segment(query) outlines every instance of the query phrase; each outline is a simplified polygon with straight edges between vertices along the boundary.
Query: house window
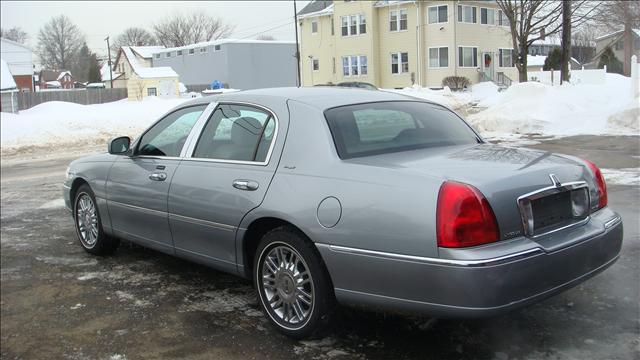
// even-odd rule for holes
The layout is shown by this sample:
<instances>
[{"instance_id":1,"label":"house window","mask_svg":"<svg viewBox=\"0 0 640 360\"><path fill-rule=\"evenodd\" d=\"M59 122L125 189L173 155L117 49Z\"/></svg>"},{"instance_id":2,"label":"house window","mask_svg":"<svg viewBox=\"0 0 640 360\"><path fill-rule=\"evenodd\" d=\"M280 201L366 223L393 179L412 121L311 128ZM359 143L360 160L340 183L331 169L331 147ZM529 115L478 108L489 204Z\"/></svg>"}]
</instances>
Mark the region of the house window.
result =
<instances>
[{"instance_id":1,"label":"house window","mask_svg":"<svg viewBox=\"0 0 640 360\"><path fill-rule=\"evenodd\" d=\"M407 30L407 9L400 9L398 10L394 10L390 11L390 19L389 17L390 25L390 31L394 32L399 31Z\"/></svg>"},{"instance_id":2,"label":"house window","mask_svg":"<svg viewBox=\"0 0 640 360\"><path fill-rule=\"evenodd\" d=\"M495 25L495 11L494 9L484 8L480 8L481 16L481 22L479 23L486 25Z\"/></svg>"},{"instance_id":3,"label":"house window","mask_svg":"<svg viewBox=\"0 0 640 360\"><path fill-rule=\"evenodd\" d=\"M509 20L506 15L502 10L498 10L498 25L503 26L509 26Z\"/></svg>"},{"instance_id":4,"label":"house window","mask_svg":"<svg viewBox=\"0 0 640 360\"><path fill-rule=\"evenodd\" d=\"M177 56L182 56L183 52L182 50L178 50L177 52Z\"/></svg>"},{"instance_id":5,"label":"house window","mask_svg":"<svg viewBox=\"0 0 640 360\"><path fill-rule=\"evenodd\" d=\"M334 36L334 26L335 26L334 22L334 18L332 16L331 18L331 35Z\"/></svg>"},{"instance_id":6,"label":"house window","mask_svg":"<svg viewBox=\"0 0 640 360\"><path fill-rule=\"evenodd\" d=\"M214 51L220 51L221 49L221 45L214 45Z\"/></svg>"},{"instance_id":7,"label":"house window","mask_svg":"<svg viewBox=\"0 0 640 360\"><path fill-rule=\"evenodd\" d=\"M343 76L350 76L367 75L367 56L353 56L346 56L342 58L343 66Z\"/></svg>"},{"instance_id":8,"label":"house window","mask_svg":"<svg viewBox=\"0 0 640 360\"><path fill-rule=\"evenodd\" d=\"M477 47L459 47L459 58L458 65L461 67L477 67Z\"/></svg>"},{"instance_id":9,"label":"house window","mask_svg":"<svg viewBox=\"0 0 640 360\"><path fill-rule=\"evenodd\" d=\"M476 7L463 5L458 5L458 22L469 23L477 23L477 12Z\"/></svg>"},{"instance_id":10,"label":"house window","mask_svg":"<svg viewBox=\"0 0 640 360\"><path fill-rule=\"evenodd\" d=\"M194 55L195 53L195 49L191 48L193 49L189 49L188 52L189 55Z\"/></svg>"},{"instance_id":11,"label":"house window","mask_svg":"<svg viewBox=\"0 0 640 360\"><path fill-rule=\"evenodd\" d=\"M366 56L361 56L359 57L360 73L362 75L367 75L368 71L367 58Z\"/></svg>"},{"instance_id":12,"label":"house window","mask_svg":"<svg viewBox=\"0 0 640 360\"><path fill-rule=\"evenodd\" d=\"M615 43L615 50L623 50L624 48L624 42L623 40L619 40L619 41Z\"/></svg>"},{"instance_id":13,"label":"house window","mask_svg":"<svg viewBox=\"0 0 640 360\"><path fill-rule=\"evenodd\" d=\"M348 26L348 17L346 16L342 16L341 19L341 32L342 36L347 36L349 35Z\"/></svg>"},{"instance_id":14,"label":"house window","mask_svg":"<svg viewBox=\"0 0 640 360\"><path fill-rule=\"evenodd\" d=\"M151 87L147 89L147 95L150 96L157 96L157 89L155 87Z\"/></svg>"},{"instance_id":15,"label":"house window","mask_svg":"<svg viewBox=\"0 0 640 360\"><path fill-rule=\"evenodd\" d=\"M158 53L159 54L155 54L155 58L158 59L160 59L160 54Z\"/></svg>"},{"instance_id":16,"label":"house window","mask_svg":"<svg viewBox=\"0 0 640 360\"><path fill-rule=\"evenodd\" d=\"M514 66L513 57L513 49L499 49L499 67L512 67Z\"/></svg>"},{"instance_id":17,"label":"house window","mask_svg":"<svg viewBox=\"0 0 640 360\"><path fill-rule=\"evenodd\" d=\"M316 34L318 31L318 22L316 21L312 21L311 24L311 32L312 34Z\"/></svg>"},{"instance_id":18,"label":"house window","mask_svg":"<svg viewBox=\"0 0 640 360\"><path fill-rule=\"evenodd\" d=\"M448 47L440 47L438 48L429 48L429 68L444 68L448 67Z\"/></svg>"},{"instance_id":19,"label":"house window","mask_svg":"<svg viewBox=\"0 0 640 360\"><path fill-rule=\"evenodd\" d=\"M200 47L200 53L202 54L207 52L207 48L206 47L202 47L201 49Z\"/></svg>"},{"instance_id":20,"label":"house window","mask_svg":"<svg viewBox=\"0 0 640 360\"><path fill-rule=\"evenodd\" d=\"M355 15L345 16L341 17L341 32L342 36L352 36L366 33L366 20L365 15L361 14L359 15Z\"/></svg>"},{"instance_id":21,"label":"house window","mask_svg":"<svg viewBox=\"0 0 640 360\"><path fill-rule=\"evenodd\" d=\"M315 71L319 71L319 59L311 59L312 61L312 70Z\"/></svg>"},{"instance_id":22,"label":"house window","mask_svg":"<svg viewBox=\"0 0 640 360\"><path fill-rule=\"evenodd\" d=\"M448 22L448 5L442 5L440 6L433 6L428 8L428 24L440 23L444 23Z\"/></svg>"},{"instance_id":23,"label":"house window","mask_svg":"<svg viewBox=\"0 0 640 360\"><path fill-rule=\"evenodd\" d=\"M408 52L399 52L397 53L391 53L391 73L394 74L409 73L408 58Z\"/></svg>"},{"instance_id":24,"label":"house window","mask_svg":"<svg viewBox=\"0 0 640 360\"><path fill-rule=\"evenodd\" d=\"M171 56L171 52L167 52L166 54L165 52L166 58L170 58Z\"/></svg>"}]
</instances>

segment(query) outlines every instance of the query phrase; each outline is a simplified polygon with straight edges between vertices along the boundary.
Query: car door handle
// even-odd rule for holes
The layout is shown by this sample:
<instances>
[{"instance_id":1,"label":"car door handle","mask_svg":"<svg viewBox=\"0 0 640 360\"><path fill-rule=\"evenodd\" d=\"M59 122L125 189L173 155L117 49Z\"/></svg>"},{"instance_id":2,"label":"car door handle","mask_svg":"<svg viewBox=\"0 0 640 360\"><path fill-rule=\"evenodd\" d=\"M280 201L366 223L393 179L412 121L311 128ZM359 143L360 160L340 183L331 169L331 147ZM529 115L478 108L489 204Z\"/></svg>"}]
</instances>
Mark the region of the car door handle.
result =
<instances>
[{"instance_id":1,"label":"car door handle","mask_svg":"<svg viewBox=\"0 0 640 360\"><path fill-rule=\"evenodd\" d=\"M259 185L257 182L250 180L242 180L238 179L233 181L233 187L237 189L244 190L253 191L258 189Z\"/></svg>"},{"instance_id":2,"label":"car door handle","mask_svg":"<svg viewBox=\"0 0 640 360\"><path fill-rule=\"evenodd\" d=\"M163 172L154 172L149 175L149 179L153 181L162 181L166 180L167 176L167 174Z\"/></svg>"}]
</instances>

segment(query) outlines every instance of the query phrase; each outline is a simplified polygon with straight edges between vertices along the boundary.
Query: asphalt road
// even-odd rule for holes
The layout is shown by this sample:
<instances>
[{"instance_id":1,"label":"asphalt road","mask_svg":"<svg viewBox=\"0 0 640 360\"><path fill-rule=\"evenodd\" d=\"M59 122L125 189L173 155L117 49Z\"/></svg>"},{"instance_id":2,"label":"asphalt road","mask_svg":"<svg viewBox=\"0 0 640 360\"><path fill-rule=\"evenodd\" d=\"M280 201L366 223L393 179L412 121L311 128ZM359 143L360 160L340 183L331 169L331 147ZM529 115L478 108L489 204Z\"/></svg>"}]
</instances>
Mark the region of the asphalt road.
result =
<instances>
[{"instance_id":1,"label":"asphalt road","mask_svg":"<svg viewBox=\"0 0 640 360\"><path fill-rule=\"evenodd\" d=\"M620 260L605 272L564 293L528 308L495 318L470 321L442 320L376 313L343 307L329 337L308 341L295 341L275 333L259 310L249 282L207 268L126 243L111 257L98 258L85 253L77 242L70 217L60 201L61 184L69 158L34 158L27 160L3 158L1 182L1 289L0 355L1 359L129 359L152 358L237 359L633 359L640 359L640 187L609 185L609 205L623 216L625 227L625 238ZM604 168L638 168L640 160L640 143L637 137L573 137L548 141L532 146L575 155L591 159Z\"/></svg>"}]
</instances>

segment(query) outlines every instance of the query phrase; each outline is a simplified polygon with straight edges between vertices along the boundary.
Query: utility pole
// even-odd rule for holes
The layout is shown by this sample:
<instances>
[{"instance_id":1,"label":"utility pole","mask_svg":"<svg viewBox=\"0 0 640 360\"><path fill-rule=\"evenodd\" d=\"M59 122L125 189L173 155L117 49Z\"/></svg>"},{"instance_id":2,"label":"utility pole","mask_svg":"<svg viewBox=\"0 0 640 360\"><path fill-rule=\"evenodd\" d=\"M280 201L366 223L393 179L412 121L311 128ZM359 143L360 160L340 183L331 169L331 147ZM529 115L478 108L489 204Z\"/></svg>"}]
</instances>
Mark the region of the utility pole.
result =
<instances>
[{"instance_id":1,"label":"utility pole","mask_svg":"<svg viewBox=\"0 0 640 360\"><path fill-rule=\"evenodd\" d=\"M108 60L109 71L110 77L110 88L113 89L113 82L111 56L110 51L109 36L107 36L105 40L106 40L107 44Z\"/></svg>"},{"instance_id":2,"label":"utility pole","mask_svg":"<svg viewBox=\"0 0 640 360\"><path fill-rule=\"evenodd\" d=\"M293 0L294 10L294 25L296 44L296 54L295 54L297 66L297 84L299 88L301 85L300 58L300 53L298 35L297 26L298 28L297 15L297 7L296 2L297 1Z\"/></svg>"},{"instance_id":3,"label":"utility pole","mask_svg":"<svg viewBox=\"0 0 640 360\"><path fill-rule=\"evenodd\" d=\"M562 6L562 27L561 50L561 73L560 84L569 81L569 64L571 57L571 1L567 0L564 0Z\"/></svg>"}]
</instances>

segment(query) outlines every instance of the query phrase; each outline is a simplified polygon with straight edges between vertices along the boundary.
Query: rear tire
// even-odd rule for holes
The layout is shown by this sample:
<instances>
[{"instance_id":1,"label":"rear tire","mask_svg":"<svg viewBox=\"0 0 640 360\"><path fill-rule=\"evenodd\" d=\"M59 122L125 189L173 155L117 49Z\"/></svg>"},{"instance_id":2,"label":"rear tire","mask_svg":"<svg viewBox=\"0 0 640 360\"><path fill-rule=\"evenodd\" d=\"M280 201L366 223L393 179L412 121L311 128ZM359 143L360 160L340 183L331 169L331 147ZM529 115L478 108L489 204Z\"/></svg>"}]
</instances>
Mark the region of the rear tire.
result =
<instances>
[{"instance_id":1,"label":"rear tire","mask_svg":"<svg viewBox=\"0 0 640 360\"><path fill-rule=\"evenodd\" d=\"M83 184L78 189L75 195L73 210L73 214L76 233L81 245L87 252L97 255L107 255L113 253L117 248L119 244L119 240L108 236L103 230L97 205L94 194L88 184Z\"/></svg>"},{"instance_id":2,"label":"rear tire","mask_svg":"<svg viewBox=\"0 0 640 360\"><path fill-rule=\"evenodd\" d=\"M270 321L281 333L294 338L306 338L317 334L328 327L335 305L335 300L329 276L315 247L304 235L289 227L283 226L272 230L263 236L257 249L254 264L254 282L258 298L258 302Z\"/></svg>"}]
</instances>

